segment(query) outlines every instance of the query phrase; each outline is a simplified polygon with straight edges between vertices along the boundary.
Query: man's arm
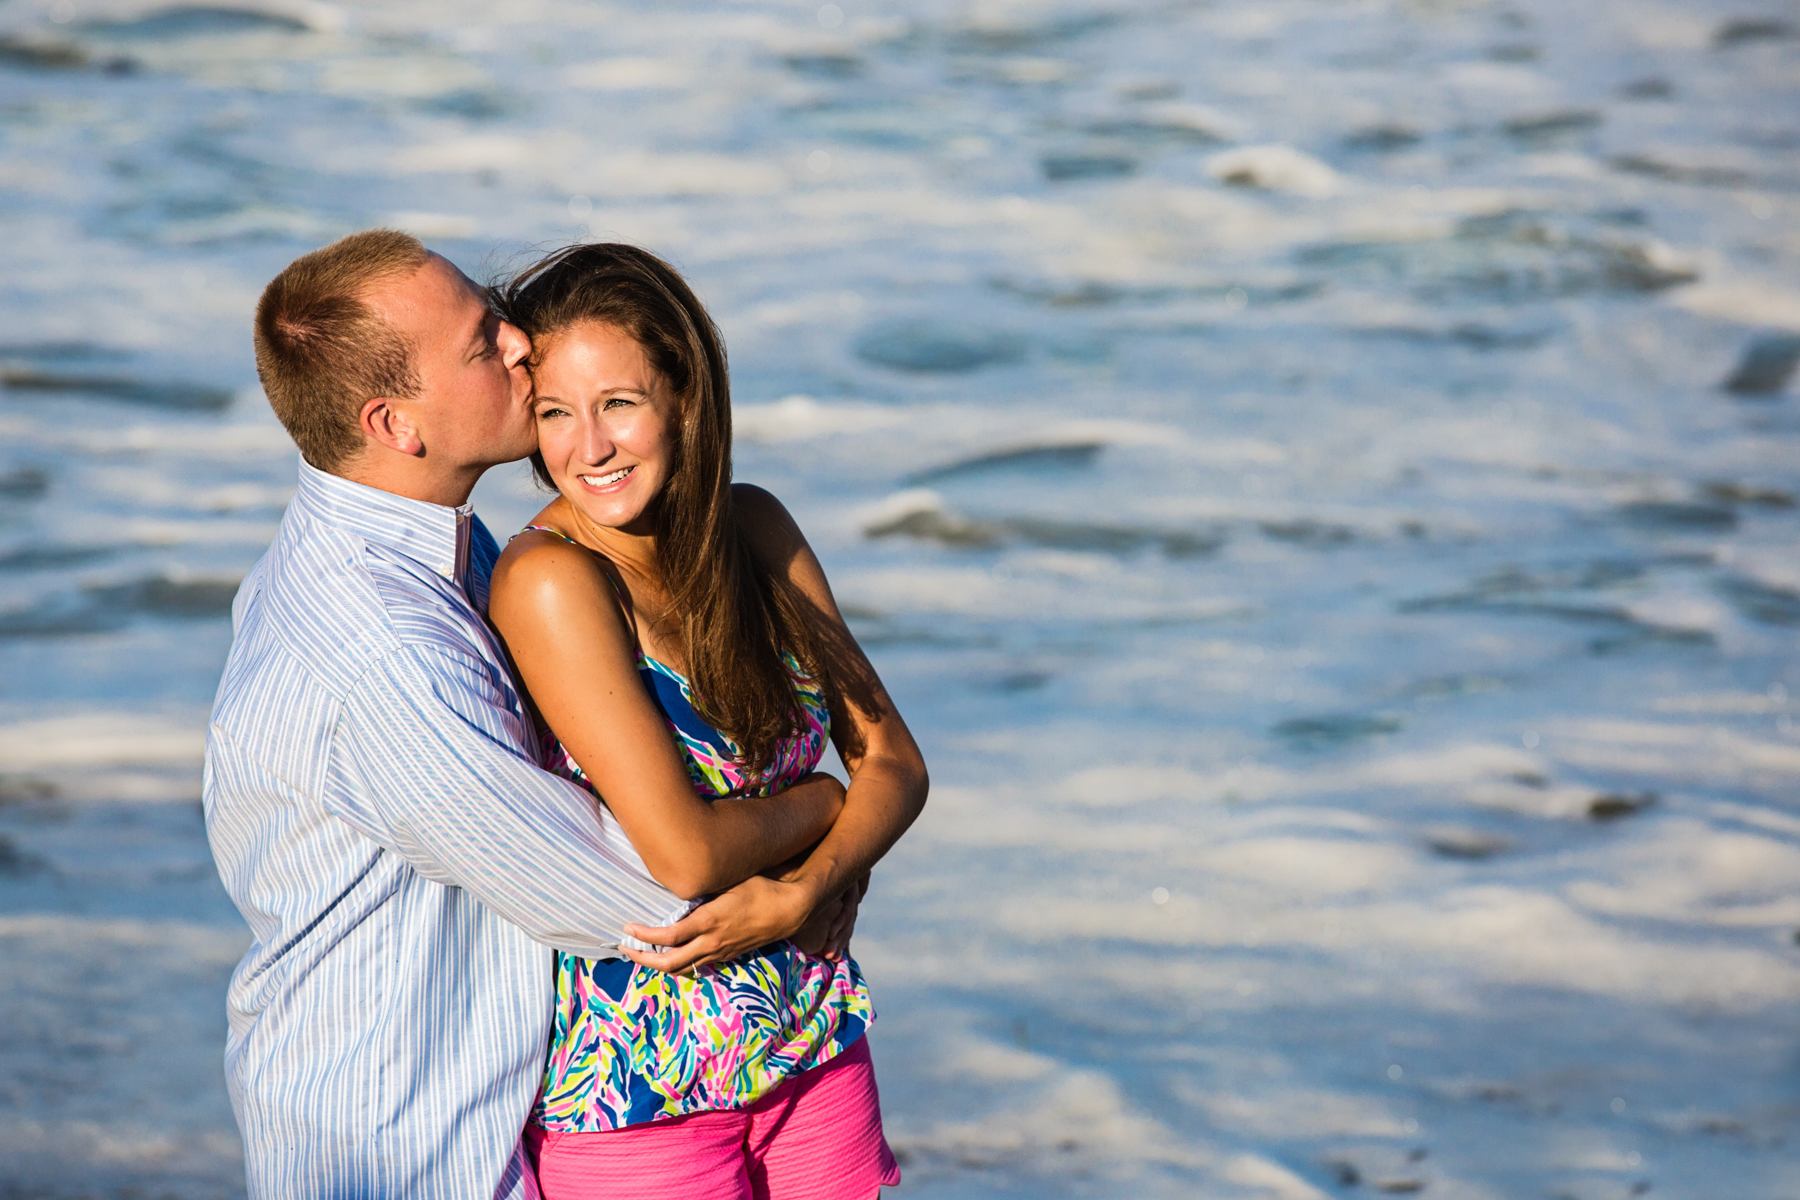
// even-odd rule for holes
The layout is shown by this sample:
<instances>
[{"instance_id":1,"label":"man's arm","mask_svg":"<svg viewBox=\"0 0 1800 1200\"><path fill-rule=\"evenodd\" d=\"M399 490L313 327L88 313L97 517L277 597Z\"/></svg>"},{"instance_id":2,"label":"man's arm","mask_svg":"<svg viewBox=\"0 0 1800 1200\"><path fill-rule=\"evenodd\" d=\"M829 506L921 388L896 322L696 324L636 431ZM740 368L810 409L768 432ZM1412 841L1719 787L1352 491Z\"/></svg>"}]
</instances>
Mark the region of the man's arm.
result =
<instances>
[{"instance_id":1,"label":"man's arm","mask_svg":"<svg viewBox=\"0 0 1800 1200\"><path fill-rule=\"evenodd\" d=\"M531 733L486 663L448 650L408 645L378 658L346 700L335 733L323 800L334 815L408 862L428 878L464 888L537 942L588 957L614 953L627 923L665 922L685 911L687 904L651 879L623 832L585 790L536 766L525 754Z\"/></svg>"}]
</instances>

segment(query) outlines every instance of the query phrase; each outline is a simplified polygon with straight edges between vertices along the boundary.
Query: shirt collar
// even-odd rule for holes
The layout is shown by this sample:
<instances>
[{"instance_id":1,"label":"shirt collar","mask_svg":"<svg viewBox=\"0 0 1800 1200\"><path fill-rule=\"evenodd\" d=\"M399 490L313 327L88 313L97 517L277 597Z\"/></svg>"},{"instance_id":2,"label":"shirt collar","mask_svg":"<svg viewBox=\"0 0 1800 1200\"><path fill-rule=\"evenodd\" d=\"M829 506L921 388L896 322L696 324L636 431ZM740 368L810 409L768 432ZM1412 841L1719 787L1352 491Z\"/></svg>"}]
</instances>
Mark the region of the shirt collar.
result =
<instances>
[{"instance_id":1,"label":"shirt collar","mask_svg":"<svg viewBox=\"0 0 1800 1200\"><path fill-rule=\"evenodd\" d=\"M301 457L296 503L325 523L390 548L422 564L461 587L466 585L470 568L473 509L469 502L454 508L416 500L357 483L313 467Z\"/></svg>"}]
</instances>

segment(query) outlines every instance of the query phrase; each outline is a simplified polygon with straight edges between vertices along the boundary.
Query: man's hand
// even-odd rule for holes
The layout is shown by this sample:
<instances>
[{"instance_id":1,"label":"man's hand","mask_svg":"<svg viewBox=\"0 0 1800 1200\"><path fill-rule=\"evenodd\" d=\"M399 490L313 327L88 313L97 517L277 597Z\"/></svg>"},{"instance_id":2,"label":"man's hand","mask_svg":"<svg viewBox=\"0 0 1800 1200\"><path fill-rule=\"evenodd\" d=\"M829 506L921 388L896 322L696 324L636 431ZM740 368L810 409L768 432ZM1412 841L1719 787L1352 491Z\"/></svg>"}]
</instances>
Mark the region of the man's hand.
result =
<instances>
[{"instance_id":1,"label":"man's hand","mask_svg":"<svg viewBox=\"0 0 1800 1200\"><path fill-rule=\"evenodd\" d=\"M793 941L803 952L839 962L846 956L857 918L860 903L869 888L870 876L866 873L840 896L836 904L822 907L801 931L793 936Z\"/></svg>"},{"instance_id":2,"label":"man's hand","mask_svg":"<svg viewBox=\"0 0 1800 1200\"><path fill-rule=\"evenodd\" d=\"M672 974L689 973L701 965L728 960L782 939L794 937L823 911L829 914L825 928L837 917L842 896L821 899L810 884L755 876L706 902L672 926L653 928L627 924L624 931L634 938L667 948L661 951L620 950L630 961Z\"/></svg>"}]
</instances>

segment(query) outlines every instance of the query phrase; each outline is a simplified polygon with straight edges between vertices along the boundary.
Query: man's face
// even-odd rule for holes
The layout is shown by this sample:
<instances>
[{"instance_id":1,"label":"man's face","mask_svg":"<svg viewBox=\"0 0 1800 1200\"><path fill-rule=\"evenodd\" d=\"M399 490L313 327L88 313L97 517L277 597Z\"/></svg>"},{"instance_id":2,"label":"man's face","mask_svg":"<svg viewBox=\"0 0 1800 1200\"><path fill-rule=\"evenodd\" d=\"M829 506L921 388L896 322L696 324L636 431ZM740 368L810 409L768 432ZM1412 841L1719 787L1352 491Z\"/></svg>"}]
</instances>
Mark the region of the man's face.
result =
<instances>
[{"instance_id":1,"label":"man's face","mask_svg":"<svg viewBox=\"0 0 1800 1200\"><path fill-rule=\"evenodd\" d=\"M531 379L525 365L531 346L523 332L492 314L481 291L447 260L433 253L424 266L409 276L387 281L370 289L364 297L408 343L421 387L418 397L393 400L392 407L412 422L424 444L426 457L449 469L486 467L523 458L536 448Z\"/></svg>"}]
</instances>

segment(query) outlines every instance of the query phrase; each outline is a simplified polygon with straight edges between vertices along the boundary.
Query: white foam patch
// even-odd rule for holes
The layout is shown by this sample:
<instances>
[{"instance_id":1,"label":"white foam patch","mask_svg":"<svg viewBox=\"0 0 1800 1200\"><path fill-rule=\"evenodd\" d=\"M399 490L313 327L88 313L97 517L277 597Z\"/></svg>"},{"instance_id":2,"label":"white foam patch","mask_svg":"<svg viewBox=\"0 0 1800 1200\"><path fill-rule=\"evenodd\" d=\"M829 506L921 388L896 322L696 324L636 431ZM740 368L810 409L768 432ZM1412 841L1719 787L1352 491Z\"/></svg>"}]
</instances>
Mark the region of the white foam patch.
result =
<instances>
[{"instance_id":1,"label":"white foam patch","mask_svg":"<svg viewBox=\"0 0 1800 1200\"><path fill-rule=\"evenodd\" d=\"M1746 771L1764 772L1785 780L1800 775L1800 746L1753 737L1722 727L1711 728L1660 722L1600 719L1552 725L1559 757L1584 767L1613 769L1638 777L1655 774L1671 780L1699 783L1737 777Z\"/></svg>"},{"instance_id":2,"label":"white foam patch","mask_svg":"<svg viewBox=\"0 0 1800 1200\"><path fill-rule=\"evenodd\" d=\"M1647 3L1632 6L1623 28L1636 43L1644 47L1665 50L1700 50L1709 46L1717 21L1711 13L1705 13L1684 5L1664 3Z\"/></svg>"},{"instance_id":3,"label":"white foam patch","mask_svg":"<svg viewBox=\"0 0 1800 1200\"><path fill-rule=\"evenodd\" d=\"M394 168L402 172L434 173L475 171L481 169L519 171L547 161L554 161L554 156L579 152L580 148L567 133L545 133L532 137L503 133L464 134L452 138L413 146L390 159Z\"/></svg>"},{"instance_id":4,"label":"white foam patch","mask_svg":"<svg viewBox=\"0 0 1800 1200\"><path fill-rule=\"evenodd\" d=\"M1019 1105L973 1119L893 1123L888 1136L899 1152L966 1167L1009 1166L1033 1174L1056 1173L1077 1167L1134 1177L1146 1167L1169 1165L1192 1167L1204 1165L1211 1157L1204 1149L1180 1142L1152 1118L1128 1106L1114 1081L1098 1071L1061 1070Z\"/></svg>"},{"instance_id":5,"label":"white foam patch","mask_svg":"<svg viewBox=\"0 0 1800 1200\"><path fill-rule=\"evenodd\" d=\"M145 519L122 522L119 529L131 540L147 546L172 547L176 546L201 547L235 546L252 548L252 559L272 542L280 524L276 520L256 521L234 519L228 514L190 520L168 519Z\"/></svg>"},{"instance_id":6,"label":"white foam patch","mask_svg":"<svg viewBox=\"0 0 1800 1200\"><path fill-rule=\"evenodd\" d=\"M640 57L621 57L571 65L563 69L562 77L567 86L603 91L671 90L689 86L697 71L694 65L676 59Z\"/></svg>"},{"instance_id":7,"label":"white foam patch","mask_svg":"<svg viewBox=\"0 0 1800 1200\"><path fill-rule=\"evenodd\" d=\"M23 160L0 159L0 187L10 192L27 192L47 196L76 196L80 192L75 180L55 166Z\"/></svg>"},{"instance_id":8,"label":"white foam patch","mask_svg":"<svg viewBox=\"0 0 1800 1200\"><path fill-rule=\"evenodd\" d=\"M1800 876L1800 848L1753 834L1722 831L1692 819L1670 820L1636 840L1610 868L1614 881L1580 880L1569 885L1569 898L1596 912L1740 927L1788 928L1800 921L1800 898L1793 895L1792 881Z\"/></svg>"},{"instance_id":9,"label":"white foam patch","mask_svg":"<svg viewBox=\"0 0 1800 1200\"><path fill-rule=\"evenodd\" d=\"M557 176L568 190L623 196L769 196L784 192L789 185L789 174L765 159L720 154L623 152L611 154L583 154L574 160L558 164Z\"/></svg>"},{"instance_id":10,"label":"white foam patch","mask_svg":"<svg viewBox=\"0 0 1800 1200\"><path fill-rule=\"evenodd\" d=\"M1491 982L1511 986L1544 986L1641 1002L1752 1011L1777 1003L1800 982L1800 968L1778 954L1723 945L1696 945L1684 936L1661 940L1633 933L1587 916L1564 899L1542 893L1502 887L1482 887L1452 892L1430 907L1376 905L1366 913L1371 934L1378 930L1384 945L1418 954L1450 955Z\"/></svg>"},{"instance_id":11,"label":"white foam patch","mask_svg":"<svg viewBox=\"0 0 1800 1200\"><path fill-rule=\"evenodd\" d=\"M1257 1193L1273 1197L1277 1200L1326 1200L1327 1194L1306 1181L1289 1169L1264 1157L1252 1154L1239 1154L1233 1156L1222 1165L1219 1174L1227 1181L1255 1189Z\"/></svg>"},{"instance_id":12,"label":"white foam patch","mask_svg":"<svg viewBox=\"0 0 1800 1200\"><path fill-rule=\"evenodd\" d=\"M1785 698L1778 701L1766 693L1734 692L1717 692L1656 697L1651 706L1656 712L1698 715L1732 715L1761 714L1783 710L1786 706Z\"/></svg>"},{"instance_id":13,"label":"white foam patch","mask_svg":"<svg viewBox=\"0 0 1800 1200\"><path fill-rule=\"evenodd\" d=\"M1170 845L1177 834L1173 827L1158 823L1087 819L1079 814L1050 815L1033 813L1029 806L988 790L949 785L934 788L932 801L914 829L920 841L934 840L961 847L1026 847L1047 850L1141 853Z\"/></svg>"},{"instance_id":14,"label":"white foam patch","mask_svg":"<svg viewBox=\"0 0 1800 1200\"><path fill-rule=\"evenodd\" d=\"M382 226L410 233L422 240L451 239L464 239L474 237L479 229L478 220L471 216L447 213L404 211L386 214L379 220Z\"/></svg>"},{"instance_id":15,"label":"white foam patch","mask_svg":"<svg viewBox=\"0 0 1800 1200\"><path fill-rule=\"evenodd\" d=\"M734 404L732 418L734 435L751 441L773 443L892 428L907 422L908 414L874 404L847 402L824 403L812 397L795 394L767 404Z\"/></svg>"},{"instance_id":16,"label":"white foam patch","mask_svg":"<svg viewBox=\"0 0 1800 1200\"><path fill-rule=\"evenodd\" d=\"M1309 1137L1395 1138L1405 1135L1403 1120L1389 1105L1373 1097L1277 1084L1249 1096L1241 1092L1205 1090L1186 1080L1177 1083L1177 1093L1183 1101L1201 1109L1221 1130L1263 1136L1285 1131Z\"/></svg>"},{"instance_id":17,"label":"white foam patch","mask_svg":"<svg viewBox=\"0 0 1800 1200\"><path fill-rule=\"evenodd\" d=\"M1729 268L1715 268L1704 280L1680 289L1672 297L1673 302L1697 314L1737 322L1752 328L1768 326L1800 331L1800 292L1779 282L1746 276ZM1729 368L1729 363L1720 363L1721 378Z\"/></svg>"},{"instance_id":18,"label":"white foam patch","mask_svg":"<svg viewBox=\"0 0 1800 1200\"><path fill-rule=\"evenodd\" d=\"M1349 774L1357 786L1383 786L1426 787L1469 782L1495 775L1525 772L1540 774L1546 765L1542 757L1521 749L1484 743L1463 743L1433 750L1392 754L1352 768Z\"/></svg>"},{"instance_id":19,"label":"white foam patch","mask_svg":"<svg viewBox=\"0 0 1800 1200\"><path fill-rule=\"evenodd\" d=\"M1293 193L1317 198L1329 196L1341 190L1343 185L1337 173L1321 161L1284 143L1239 148L1222 152L1209 158L1205 165L1208 174L1219 181Z\"/></svg>"},{"instance_id":20,"label":"white foam patch","mask_svg":"<svg viewBox=\"0 0 1800 1200\"><path fill-rule=\"evenodd\" d=\"M456 59L407 58L397 61L391 54L377 57L340 59L323 64L316 84L323 93L346 96L379 96L417 99L439 96L462 89L480 88L491 83L486 73L468 62Z\"/></svg>"},{"instance_id":21,"label":"white foam patch","mask_svg":"<svg viewBox=\"0 0 1800 1200\"><path fill-rule=\"evenodd\" d=\"M38 771L73 768L84 769L137 766L197 766L204 754L205 714L160 715L101 711L0 725L0 761L15 771Z\"/></svg>"},{"instance_id":22,"label":"white foam patch","mask_svg":"<svg viewBox=\"0 0 1800 1200\"><path fill-rule=\"evenodd\" d=\"M1217 874L1283 891L1325 895L1358 893L1403 886L1415 876L1416 855L1396 846L1339 839L1282 837L1274 838L1248 838L1221 845L1198 856L1201 868Z\"/></svg>"}]
</instances>

